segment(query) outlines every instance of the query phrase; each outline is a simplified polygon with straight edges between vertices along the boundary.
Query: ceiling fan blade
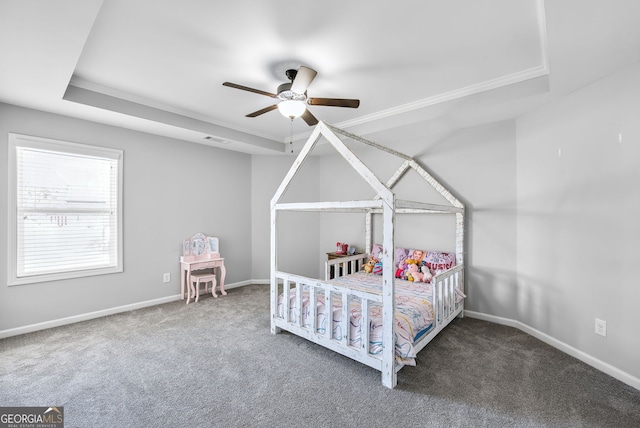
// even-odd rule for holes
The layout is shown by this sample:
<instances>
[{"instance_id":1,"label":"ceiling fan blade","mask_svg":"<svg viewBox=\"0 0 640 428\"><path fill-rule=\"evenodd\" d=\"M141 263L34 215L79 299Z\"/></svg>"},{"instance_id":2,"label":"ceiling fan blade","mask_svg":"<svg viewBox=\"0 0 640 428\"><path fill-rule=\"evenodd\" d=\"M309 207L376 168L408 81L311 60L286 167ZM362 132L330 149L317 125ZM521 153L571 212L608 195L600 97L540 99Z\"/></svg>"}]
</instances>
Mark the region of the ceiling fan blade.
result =
<instances>
[{"instance_id":1,"label":"ceiling fan blade","mask_svg":"<svg viewBox=\"0 0 640 428\"><path fill-rule=\"evenodd\" d=\"M224 86L230 87L255 93L267 96L272 98L276 98L276 94L271 93L264 91L240 85L229 82L224 82L223 85Z\"/></svg>"},{"instance_id":2,"label":"ceiling fan blade","mask_svg":"<svg viewBox=\"0 0 640 428\"><path fill-rule=\"evenodd\" d=\"M304 94L311 83L318 73L314 70L304 66L301 66L298 70L295 79L294 79L291 87L291 91L297 94Z\"/></svg>"},{"instance_id":3,"label":"ceiling fan blade","mask_svg":"<svg viewBox=\"0 0 640 428\"><path fill-rule=\"evenodd\" d=\"M360 101L356 99L348 99L326 98L309 98L307 101L308 104L315 105L341 107L358 108L360 103Z\"/></svg>"},{"instance_id":4,"label":"ceiling fan blade","mask_svg":"<svg viewBox=\"0 0 640 428\"><path fill-rule=\"evenodd\" d=\"M270 106L254 112L246 115L246 117L255 117L276 109L277 109L277 104L275 104Z\"/></svg>"},{"instance_id":5,"label":"ceiling fan blade","mask_svg":"<svg viewBox=\"0 0 640 428\"><path fill-rule=\"evenodd\" d=\"M318 122L318 121L313 114L312 115L308 109L306 109L304 113L300 116L309 126L313 126L319 123Z\"/></svg>"}]
</instances>

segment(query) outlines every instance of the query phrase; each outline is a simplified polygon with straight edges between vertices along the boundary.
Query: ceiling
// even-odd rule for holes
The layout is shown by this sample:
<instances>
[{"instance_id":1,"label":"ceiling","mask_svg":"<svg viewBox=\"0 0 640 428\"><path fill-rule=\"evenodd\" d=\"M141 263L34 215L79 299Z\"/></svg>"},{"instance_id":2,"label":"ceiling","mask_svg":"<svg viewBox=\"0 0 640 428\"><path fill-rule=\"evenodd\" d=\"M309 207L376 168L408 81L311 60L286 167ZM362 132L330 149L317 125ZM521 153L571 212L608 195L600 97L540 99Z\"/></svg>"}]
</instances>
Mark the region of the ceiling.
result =
<instances>
[{"instance_id":1,"label":"ceiling","mask_svg":"<svg viewBox=\"0 0 640 428\"><path fill-rule=\"evenodd\" d=\"M319 119L361 135L388 135L391 129L399 135L419 129L433 137L458 128L511 118L588 84L640 59L640 3L636 0L487 0L409 1L383 2L331 0L318 1L246 0L215 2L208 0L3 0L0 4L0 102L12 104L251 154L279 154L288 152L291 139L299 144L311 130L300 118L292 122L275 111L250 119L244 115L275 103L270 97L222 86L227 81L273 93L279 84L287 82L285 70L303 65L319 71L308 90L309 97L360 98L359 109L310 106L310 111Z\"/></svg>"}]
</instances>

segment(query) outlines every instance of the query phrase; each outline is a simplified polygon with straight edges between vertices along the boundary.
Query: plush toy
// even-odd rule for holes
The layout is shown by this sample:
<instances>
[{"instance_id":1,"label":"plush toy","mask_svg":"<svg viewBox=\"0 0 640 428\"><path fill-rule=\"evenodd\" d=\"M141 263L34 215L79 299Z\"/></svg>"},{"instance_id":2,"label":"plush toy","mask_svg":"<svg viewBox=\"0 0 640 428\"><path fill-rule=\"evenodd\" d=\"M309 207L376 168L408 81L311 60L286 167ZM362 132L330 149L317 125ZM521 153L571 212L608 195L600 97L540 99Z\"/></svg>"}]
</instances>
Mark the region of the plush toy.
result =
<instances>
[{"instance_id":1,"label":"plush toy","mask_svg":"<svg viewBox=\"0 0 640 428\"><path fill-rule=\"evenodd\" d=\"M423 273L423 282L427 283L432 281L433 276L428 267L423 265L421 268L421 272Z\"/></svg>"},{"instance_id":2,"label":"plush toy","mask_svg":"<svg viewBox=\"0 0 640 428\"><path fill-rule=\"evenodd\" d=\"M409 258L407 258L398 263L398 267L396 271L395 277L397 278L404 279L408 279L408 269L409 265L418 263L414 260Z\"/></svg>"},{"instance_id":3,"label":"plush toy","mask_svg":"<svg viewBox=\"0 0 640 428\"><path fill-rule=\"evenodd\" d=\"M405 266L405 271L402 277L404 279L411 280L408 278L412 275L409 275L415 270L410 266L419 266L417 261L416 260L411 258L407 258L405 261L406 267Z\"/></svg>"},{"instance_id":4,"label":"plush toy","mask_svg":"<svg viewBox=\"0 0 640 428\"><path fill-rule=\"evenodd\" d=\"M408 281L417 282L422 282L422 279L424 275L419 269L418 265L415 263L409 263L407 267L407 272L406 276Z\"/></svg>"},{"instance_id":5,"label":"plush toy","mask_svg":"<svg viewBox=\"0 0 640 428\"><path fill-rule=\"evenodd\" d=\"M375 263L372 273L376 275L382 275L383 271L383 269L382 262L379 261Z\"/></svg>"},{"instance_id":6,"label":"plush toy","mask_svg":"<svg viewBox=\"0 0 640 428\"><path fill-rule=\"evenodd\" d=\"M418 282L423 282L427 283L431 281L432 276L428 268L425 266L418 267L418 264L408 264L408 271L407 276L409 281Z\"/></svg>"},{"instance_id":7,"label":"plush toy","mask_svg":"<svg viewBox=\"0 0 640 428\"><path fill-rule=\"evenodd\" d=\"M368 261L364 266L363 268L366 273L370 273L372 272L375 265L378 261L378 260L372 257L368 260Z\"/></svg>"},{"instance_id":8,"label":"plush toy","mask_svg":"<svg viewBox=\"0 0 640 428\"><path fill-rule=\"evenodd\" d=\"M407 249L397 248L396 247L394 255L394 266L396 267L395 278L401 278L406 268L405 260L407 259Z\"/></svg>"},{"instance_id":9,"label":"plush toy","mask_svg":"<svg viewBox=\"0 0 640 428\"><path fill-rule=\"evenodd\" d=\"M398 263L397 271L396 269L395 276L397 278L402 278L404 273L406 269L406 265L405 260L403 260Z\"/></svg>"}]
</instances>

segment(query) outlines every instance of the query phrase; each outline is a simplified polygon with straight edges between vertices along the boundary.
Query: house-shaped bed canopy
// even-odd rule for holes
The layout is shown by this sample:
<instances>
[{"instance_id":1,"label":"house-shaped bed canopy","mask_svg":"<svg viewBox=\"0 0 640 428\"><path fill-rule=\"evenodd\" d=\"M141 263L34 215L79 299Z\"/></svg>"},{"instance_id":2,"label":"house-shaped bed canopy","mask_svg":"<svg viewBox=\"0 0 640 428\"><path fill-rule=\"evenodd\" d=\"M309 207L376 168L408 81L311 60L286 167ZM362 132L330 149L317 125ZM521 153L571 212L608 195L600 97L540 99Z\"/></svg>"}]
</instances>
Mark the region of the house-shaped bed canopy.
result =
<instances>
[{"instance_id":1,"label":"house-shaped bed canopy","mask_svg":"<svg viewBox=\"0 0 640 428\"><path fill-rule=\"evenodd\" d=\"M456 264L456 287L463 288L464 206L457 198L411 157L319 121L271 200L271 277L272 333L282 328L351 357L382 371L382 379L385 386L394 387L396 383L396 372L399 368L395 362L393 345L384 347L380 364L367 357L352 356L353 352L342 344L334 345L330 337L316 337L315 329L304 328L299 320L289 321L278 316L277 311L279 293L278 284L284 282L306 283L307 279L282 272L278 270L278 244L277 240L278 212L285 211L362 212L366 217L365 245L367 254L372 252L372 215L382 214L382 251L379 257L383 265L381 302L383 309L383 343L393 343L394 305L395 298L394 283L394 228L397 214L451 214L456 216L455 248ZM309 157L321 138L325 139L369 185L375 194L374 198L363 200L283 203L281 199L303 164ZM348 138L397 157L399 165L396 171L386 182L377 177L345 143ZM397 199L393 189L408 171L414 171L424 180L425 188L431 187L447 201L447 205ZM307 280L317 286L321 286L316 278ZM461 304L459 309L455 315L461 314ZM335 286L330 289L336 291Z\"/></svg>"}]
</instances>

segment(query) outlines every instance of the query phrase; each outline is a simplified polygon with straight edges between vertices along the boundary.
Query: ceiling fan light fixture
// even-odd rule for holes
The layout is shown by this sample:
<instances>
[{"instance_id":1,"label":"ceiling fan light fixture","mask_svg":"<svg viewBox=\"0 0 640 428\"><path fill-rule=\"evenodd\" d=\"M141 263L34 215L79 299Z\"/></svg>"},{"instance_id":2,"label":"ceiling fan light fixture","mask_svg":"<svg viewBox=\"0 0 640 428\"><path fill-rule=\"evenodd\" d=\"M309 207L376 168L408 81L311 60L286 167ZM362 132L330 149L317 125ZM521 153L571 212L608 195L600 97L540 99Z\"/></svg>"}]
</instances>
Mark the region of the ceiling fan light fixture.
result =
<instances>
[{"instance_id":1,"label":"ceiling fan light fixture","mask_svg":"<svg viewBox=\"0 0 640 428\"><path fill-rule=\"evenodd\" d=\"M300 117L306 110L306 106L304 102L299 100L285 100L278 103L278 109L282 115L288 118L292 119Z\"/></svg>"},{"instance_id":2,"label":"ceiling fan light fixture","mask_svg":"<svg viewBox=\"0 0 640 428\"><path fill-rule=\"evenodd\" d=\"M282 115L292 120L296 118L301 117L310 126L315 126L318 122L314 115L307 109L306 105L357 108L361 102L356 99L326 98L308 98L307 93L307 89L318 73L314 70L304 66L300 66L298 70L288 69L285 74L290 81L279 85L276 93L272 93L225 81L222 85L266 96L278 100L274 104L251 113L247 114L246 117L254 118L274 110L277 108Z\"/></svg>"}]
</instances>

